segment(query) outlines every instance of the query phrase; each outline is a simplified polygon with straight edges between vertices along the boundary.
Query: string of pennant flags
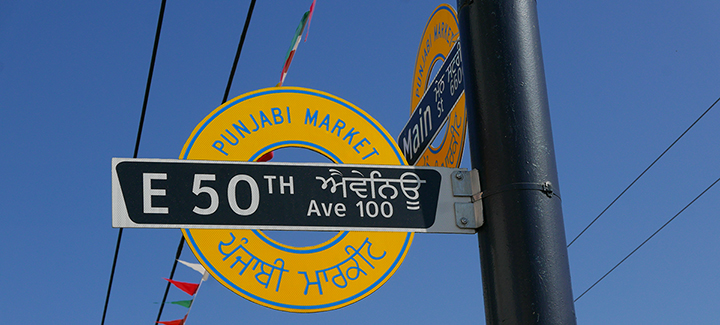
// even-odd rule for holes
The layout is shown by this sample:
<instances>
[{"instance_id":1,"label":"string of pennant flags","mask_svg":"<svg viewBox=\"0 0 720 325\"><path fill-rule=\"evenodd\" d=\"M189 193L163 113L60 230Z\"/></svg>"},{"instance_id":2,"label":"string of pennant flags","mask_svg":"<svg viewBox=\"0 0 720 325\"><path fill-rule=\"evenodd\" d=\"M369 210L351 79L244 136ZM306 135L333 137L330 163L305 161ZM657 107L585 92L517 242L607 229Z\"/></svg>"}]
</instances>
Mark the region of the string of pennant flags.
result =
<instances>
[{"instance_id":1,"label":"string of pennant flags","mask_svg":"<svg viewBox=\"0 0 720 325\"><path fill-rule=\"evenodd\" d=\"M310 9L304 13L298 26L293 37L291 45L286 54L285 61L281 74L281 78L279 84L278 82L277 87L281 87L283 84L293 58L299 44L302 38L302 33L307 25L306 42L309 32L309 27L312 16L314 11L315 5L316 0L313 0Z\"/></svg>"},{"instance_id":2,"label":"string of pennant flags","mask_svg":"<svg viewBox=\"0 0 720 325\"><path fill-rule=\"evenodd\" d=\"M184 325L186 322L193 303L197 295L200 285L208 279L209 274L202 265L179 260L177 261L203 275L200 283L193 283L185 282L164 278L164 279L192 297L192 299L166 302L188 308L183 318L169 321L158 321L157 324L170 325ZM306 42L309 34L309 27L315 7L316 0L313 0L309 10L304 13L297 28L293 37L292 42L286 54L280 80L276 87L282 87L295 53L302 38L303 31L307 28L305 39ZM261 156L257 161L262 162L271 160L274 156L272 151Z\"/></svg>"},{"instance_id":3,"label":"string of pennant flags","mask_svg":"<svg viewBox=\"0 0 720 325\"><path fill-rule=\"evenodd\" d=\"M180 260L177 261L200 273L202 276L200 283L193 283L185 282L164 278L166 280L171 283L177 288L190 295L193 299L168 302L169 303L181 306L187 308L185 315L182 319L180 319L169 321L159 321L158 324L171 325L184 325L189 314L193 302L196 297L201 284L209 278L209 274L202 265L196 263L192 263Z\"/></svg>"},{"instance_id":4,"label":"string of pennant flags","mask_svg":"<svg viewBox=\"0 0 720 325\"><path fill-rule=\"evenodd\" d=\"M303 14L299 24L297 27L290 46L285 56L285 60L281 74L280 82L275 87L282 87L295 53L302 38L302 34L307 26L307 31L305 37L305 41L306 43L309 33L309 28L315 6L316 0L313 0L309 10ZM261 156L258 160L260 162L265 162L271 160L274 156L273 150Z\"/></svg>"}]
</instances>

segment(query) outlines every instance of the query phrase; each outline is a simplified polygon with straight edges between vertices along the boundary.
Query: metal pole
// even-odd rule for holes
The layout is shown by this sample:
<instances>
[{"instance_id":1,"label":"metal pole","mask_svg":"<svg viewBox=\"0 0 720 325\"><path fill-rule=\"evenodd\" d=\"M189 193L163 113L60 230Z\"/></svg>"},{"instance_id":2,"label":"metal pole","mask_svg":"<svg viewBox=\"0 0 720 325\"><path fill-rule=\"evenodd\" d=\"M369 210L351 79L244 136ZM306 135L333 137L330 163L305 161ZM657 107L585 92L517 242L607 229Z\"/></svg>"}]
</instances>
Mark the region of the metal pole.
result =
<instances>
[{"instance_id":1,"label":"metal pole","mask_svg":"<svg viewBox=\"0 0 720 325\"><path fill-rule=\"evenodd\" d=\"M486 320L487 324L576 324L555 158L539 34L536 3L532 0L458 0L458 13L466 91L466 106L468 117L468 132L473 169L478 169L483 192L482 197L485 223L478 232Z\"/></svg>"}]
</instances>

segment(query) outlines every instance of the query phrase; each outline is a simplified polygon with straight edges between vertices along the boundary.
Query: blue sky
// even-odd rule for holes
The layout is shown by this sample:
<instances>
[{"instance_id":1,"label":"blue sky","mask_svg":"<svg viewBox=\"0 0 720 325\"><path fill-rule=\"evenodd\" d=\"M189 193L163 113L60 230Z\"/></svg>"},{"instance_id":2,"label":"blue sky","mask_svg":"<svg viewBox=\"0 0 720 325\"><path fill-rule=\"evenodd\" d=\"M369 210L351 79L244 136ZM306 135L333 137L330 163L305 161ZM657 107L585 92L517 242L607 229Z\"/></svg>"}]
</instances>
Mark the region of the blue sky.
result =
<instances>
[{"instance_id":1,"label":"blue sky","mask_svg":"<svg viewBox=\"0 0 720 325\"><path fill-rule=\"evenodd\" d=\"M100 322L118 230L111 228L110 158L132 156L153 43L160 1L95 2L0 1L0 180L0 262L0 314L4 323L92 324ZM720 48L717 25L718 1L628 1L601 2L539 1L538 12L567 239L573 238L720 96ZM318 0L307 43L301 43L284 85L318 89L346 99L369 113L396 137L408 118L413 67L424 25L439 1L335 2ZM720 188L713 188L574 305L579 324L709 324L720 318L720 259ZM188 320L192 324L235 323L476 323L484 318L477 238L473 235L417 234L403 265L381 289L359 302L339 310L306 315L274 311L241 298L211 279L203 285ZM168 1L139 155L143 158L176 158L196 124L220 104L250 1ZM720 108L714 108L568 250L574 295L580 294L720 176ZM106 324L153 323L172 263L181 231L128 229L124 232ZM230 96L276 85L292 34L311 1L261 1L257 3ZM290 151L278 153L278 160L319 160L314 156ZM198 282L198 273L179 265L176 280ZM184 307L167 305L163 320L181 318ZM313 242L313 234L287 234L287 240ZM171 290L169 300L188 299L178 290ZM189 249L185 249L181 259L195 261Z\"/></svg>"}]
</instances>

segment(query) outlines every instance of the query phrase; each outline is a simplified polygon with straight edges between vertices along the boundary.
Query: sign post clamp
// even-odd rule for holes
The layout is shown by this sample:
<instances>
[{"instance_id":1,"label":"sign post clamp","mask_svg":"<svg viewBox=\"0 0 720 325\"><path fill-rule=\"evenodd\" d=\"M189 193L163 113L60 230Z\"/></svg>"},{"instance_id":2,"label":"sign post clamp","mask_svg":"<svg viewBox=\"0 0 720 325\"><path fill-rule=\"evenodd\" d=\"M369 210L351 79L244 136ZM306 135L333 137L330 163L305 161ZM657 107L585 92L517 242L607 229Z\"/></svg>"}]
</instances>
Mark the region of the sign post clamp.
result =
<instances>
[{"instance_id":1,"label":"sign post clamp","mask_svg":"<svg viewBox=\"0 0 720 325\"><path fill-rule=\"evenodd\" d=\"M482 201L481 202L482 191L480 186L478 170L474 169L470 171L459 171L455 172L451 180L452 184L453 195L457 197L470 197L472 202L457 202L454 204L456 224L458 228L465 229L478 229L484 224Z\"/></svg>"}]
</instances>

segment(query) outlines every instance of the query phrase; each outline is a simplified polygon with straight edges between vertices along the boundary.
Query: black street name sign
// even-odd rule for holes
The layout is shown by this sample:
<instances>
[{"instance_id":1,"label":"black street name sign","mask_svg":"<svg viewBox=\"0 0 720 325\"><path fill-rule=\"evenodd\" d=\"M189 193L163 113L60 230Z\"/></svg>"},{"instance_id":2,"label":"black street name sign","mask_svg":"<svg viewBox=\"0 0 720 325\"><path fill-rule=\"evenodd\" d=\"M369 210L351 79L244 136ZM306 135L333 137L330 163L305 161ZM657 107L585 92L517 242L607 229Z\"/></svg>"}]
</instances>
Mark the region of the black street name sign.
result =
<instances>
[{"instance_id":1,"label":"black street name sign","mask_svg":"<svg viewBox=\"0 0 720 325\"><path fill-rule=\"evenodd\" d=\"M441 195L441 187L448 193L450 185L441 186L445 177L447 183L453 169L423 167L317 164L293 164L140 159L127 159L113 158L113 227L210 228L297 229L301 227L320 230L379 228L387 230L427 230L435 225L439 202L443 196L443 206L452 206L452 202L466 202L468 198L452 198L452 193Z\"/></svg>"},{"instance_id":2,"label":"black street name sign","mask_svg":"<svg viewBox=\"0 0 720 325\"><path fill-rule=\"evenodd\" d=\"M462 67L462 60L460 52L460 44L458 41L451 50L439 71L428 87L425 93L400 134L397 141L409 165L415 164L423 152L432 142L439 132L456 103L464 92L464 81Z\"/></svg>"}]
</instances>

